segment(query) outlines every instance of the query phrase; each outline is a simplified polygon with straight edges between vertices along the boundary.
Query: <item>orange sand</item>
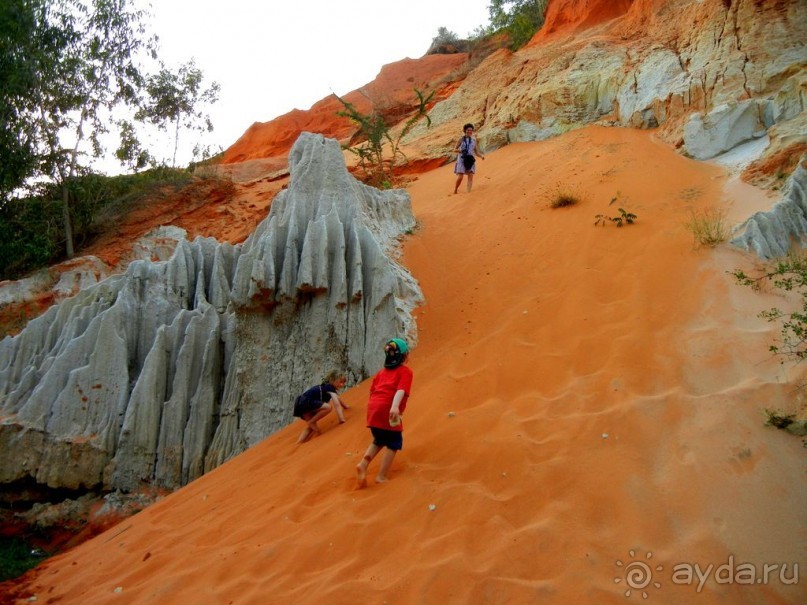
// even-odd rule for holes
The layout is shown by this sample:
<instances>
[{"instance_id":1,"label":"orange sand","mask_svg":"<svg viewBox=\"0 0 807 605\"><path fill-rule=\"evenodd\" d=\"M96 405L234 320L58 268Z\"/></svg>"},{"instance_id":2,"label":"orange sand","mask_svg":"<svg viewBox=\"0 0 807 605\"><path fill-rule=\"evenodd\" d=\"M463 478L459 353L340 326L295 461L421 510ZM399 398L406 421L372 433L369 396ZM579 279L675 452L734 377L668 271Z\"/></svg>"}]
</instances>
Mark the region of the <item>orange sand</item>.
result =
<instances>
[{"instance_id":1,"label":"orange sand","mask_svg":"<svg viewBox=\"0 0 807 605\"><path fill-rule=\"evenodd\" d=\"M531 41L529 45L536 45L561 32L568 35L574 32L585 30L595 25L612 20L623 15L631 9L634 0L588 0L584 3L577 0L561 0L550 3L547 9L545 17L545 24ZM652 4L655 0L645 1L633 12L643 15L653 14Z\"/></svg>"},{"instance_id":2,"label":"orange sand","mask_svg":"<svg viewBox=\"0 0 807 605\"><path fill-rule=\"evenodd\" d=\"M729 203L723 192L728 178L722 169L682 158L647 132L590 127L547 142L511 145L480 160L474 192L454 195L450 165L423 175L409 187L420 228L405 243L404 261L422 285L427 303L417 311L420 341L410 360L416 378L405 421L405 449L396 458L388 484L372 483L378 460L370 466L370 487L355 491L353 470L370 439L363 420L369 380L346 393L348 423L326 418L323 435L298 446L299 422L110 531L43 565L22 592L18 603L35 594L39 603L77 604L411 604L642 603L641 589L625 597L625 566L635 558L662 567L644 589L653 604L807 603L807 578L797 585L716 583L711 576L702 587L672 583L673 565L686 562L708 565L782 563L798 563L807 577L807 459L800 439L763 426L763 407L791 409L798 398L783 367L766 352L777 331L756 316L759 310L788 302L735 285L725 271L754 264L749 256L730 248L695 250L683 223L689 209ZM593 227L595 214L617 215L619 206L639 216L636 225ZM549 202L558 187L577 193L581 202L572 208L550 209ZM759 191L747 188L743 206L770 203Z\"/></svg>"}]
</instances>

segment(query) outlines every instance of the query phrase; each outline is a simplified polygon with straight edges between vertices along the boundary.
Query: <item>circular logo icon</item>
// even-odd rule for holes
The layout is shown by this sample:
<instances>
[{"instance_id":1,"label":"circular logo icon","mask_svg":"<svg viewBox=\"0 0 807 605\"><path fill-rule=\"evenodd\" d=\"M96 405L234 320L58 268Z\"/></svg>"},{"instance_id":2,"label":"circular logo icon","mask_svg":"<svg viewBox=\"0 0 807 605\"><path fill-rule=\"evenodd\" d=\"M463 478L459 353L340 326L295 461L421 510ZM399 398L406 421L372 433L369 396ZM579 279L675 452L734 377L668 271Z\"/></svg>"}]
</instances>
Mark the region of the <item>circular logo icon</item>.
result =
<instances>
[{"instance_id":1,"label":"circular logo icon","mask_svg":"<svg viewBox=\"0 0 807 605\"><path fill-rule=\"evenodd\" d=\"M658 565L653 567L649 562L652 557L652 552L647 552L644 560L637 556L635 550L629 550L629 554L632 560L626 563L620 560L615 561L616 566L624 569L623 575L614 578L615 584L620 584L624 581L627 588L624 594L627 599L636 591L646 600L649 596L648 592L644 590L651 585L657 589L661 589L661 583L653 580L653 571L663 571L663 565Z\"/></svg>"}]
</instances>

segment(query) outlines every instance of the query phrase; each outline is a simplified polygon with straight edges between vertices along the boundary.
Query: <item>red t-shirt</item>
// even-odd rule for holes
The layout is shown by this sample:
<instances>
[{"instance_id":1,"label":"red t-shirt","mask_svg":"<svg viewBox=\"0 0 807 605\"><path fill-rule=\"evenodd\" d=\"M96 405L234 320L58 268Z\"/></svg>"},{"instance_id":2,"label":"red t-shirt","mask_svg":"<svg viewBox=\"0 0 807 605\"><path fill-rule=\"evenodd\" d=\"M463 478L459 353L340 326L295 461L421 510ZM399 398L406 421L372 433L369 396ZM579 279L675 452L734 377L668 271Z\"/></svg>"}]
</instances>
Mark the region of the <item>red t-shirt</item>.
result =
<instances>
[{"instance_id":1,"label":"red t-shirt","mask_svg":"<svg viewBox=\"0 0 807 605\"><path fill-rule=\"evenodd\" d=\"M372 382L367 409L367 426L399 432L403 430L403 423L394 427L389 424L389 416L394 396L398 390L404 390L405 394L401 402L399 411L403 415L410 392L413 376L412 370L403 364L393 369L383 368L377 373Z\"/></svg>"}]
</instances>

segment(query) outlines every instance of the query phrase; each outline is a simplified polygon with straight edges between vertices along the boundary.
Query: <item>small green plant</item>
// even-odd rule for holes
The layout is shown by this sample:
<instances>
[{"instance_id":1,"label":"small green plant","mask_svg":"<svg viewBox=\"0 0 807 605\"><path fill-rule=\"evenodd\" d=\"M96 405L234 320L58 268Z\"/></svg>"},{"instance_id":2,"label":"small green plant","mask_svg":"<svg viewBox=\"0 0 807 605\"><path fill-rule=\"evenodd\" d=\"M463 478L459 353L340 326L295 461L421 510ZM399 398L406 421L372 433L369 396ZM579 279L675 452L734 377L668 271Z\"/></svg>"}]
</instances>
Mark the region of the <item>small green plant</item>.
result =
<instances>
[{"instance_id":1,"label":"small green plant","mask_svg":"<svg viewBox=\"0 0 807 605\"><path fill-rule=\"evenodd\" d=\"M400 155L404 162L408 160L400 147L401 141L422 117L426 119L427 127L431 125L431 120L426 111L435 93L433 90L426 97L420 90L414 89L417 100L417 107L414 113L406 122L398 135L394 138L389 130L392 126L381 113L375 111L366 115L361 113L350 103L338 96L334 95L345 109L336 113L339 117L347 117L359 127L354 137L362 142L348 145L344 148L357 156L359 165L364 172L366 182L377 187L384 188L385 183L392 183L392 168ZM389 158L385 158L385 145L389 150Z\"/></svg>"},{"instance_id":2,"label":"small green plant","mask_svg":"<svg viewBox=\"0 0 807 605\"><path fill-rule=\"evenodd\" d=\"M767 418L766 417L765 425L774 427L780 429L785 429L793 423L795 418L793 414L785 414L775 410L765 409L764 412Z\"/></svg>"},{"instance_id":3,"label":"small green plant","mask_svg":"<svg viewBox=\"0 0 807 605\"><path fill-rule=\"evenodd\" d=\"M570 192L561 190L556 193L551 202L550 205L553 209L565 207L569 207L575 205L580 201L577 195Z\"/></svg>"},{"instance_id":4,"label":"small green plant","mask_svg":"<svg viewBox=\"0 0 807 605\"><path fill-rule=\"evenodd\" d=\"M615 223L617 227L621 227L625 224L633 224L638 217L634 214L629 212L622 208L619 208L620 215L612 217L602 214L595 215L595 226L600 225L604 226L609 222Z\"/></svg>"},{"instance_id":5,"label":"small green plant","mask_svg":"<svg viewBox=\"0 0 807 605\"><path fill-rule=\"evenodd\" d=\"M791 359L797 362L807 359L807 255L791 255L760 271L757 275L751 276L740 270L733 271L733 275L741 285L749 286L756 290L760 290L763 284L771 284L777 291L797 293L800 298L796 310L787 312L775 307L762 312L758 315L770 322L779 322L781 338L780 343L771 345L768 349L775 355L781 355L785 359Z\"/></svg>"},{"instance_id":6,"label":"small green plant","mask_svg":"<svg viewBox=\"0 0 807 605\"><path fill-rule=\"evenodd\" d=\"M16 578L20 576L30 569L35 567L48 555L37 549L32 549L30 545L23 540L18 538L0 538L0 582Z\"/></svg>"},{"instance_id":7,"label":"small green plant","mask_svg":"<svg viewBox=\"0 0 807 605\"><path fill-rule=\"evenodd\" d=\"M726 213L725 209L719 208L707 208L697 212L691 210L689 220L685 223L685 227L693 234L694 242L696 246L703 246L714 247L728 239L729 229L726 218Z\"/></svg>"}]
</instances>

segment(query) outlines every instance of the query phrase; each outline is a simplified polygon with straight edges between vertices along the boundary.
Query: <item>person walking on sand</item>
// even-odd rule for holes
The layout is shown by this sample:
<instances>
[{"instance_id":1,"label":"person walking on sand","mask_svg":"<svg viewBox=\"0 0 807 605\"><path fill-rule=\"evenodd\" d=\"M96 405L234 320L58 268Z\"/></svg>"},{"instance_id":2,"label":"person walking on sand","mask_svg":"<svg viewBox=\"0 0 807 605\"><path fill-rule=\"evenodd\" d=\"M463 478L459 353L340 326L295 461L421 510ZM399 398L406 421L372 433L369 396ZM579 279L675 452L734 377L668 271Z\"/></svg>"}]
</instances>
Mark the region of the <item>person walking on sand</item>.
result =
<instances>
[{"instance_id":1,"label":"person walking on sand","mask_svg":"<svg viewBox=\"0 0 807 605\"><path fill-rule=\"evenodd\" d=\"M302 443L310 439L313 435L321 433L317 422L331 412L331 408L335 410L340 424L345 422L344 410L350 407L339 397L338 391L344 388L347 378L338 371L331 371L322 383L308 389L295 400L293 415L302 419L307 425L298 438L298 443Z\"/></svg>"},{"instance_id":2,"label":"person walking on sand","mask_svg":"<svg viewBox=\"0 0 807 605\"><path fill-rule=\"evenodd\" d=\"M403 429L402 418L411 389L413 374L412 370L404 364L408 356L408 345L402 338L393 338L385 344L385 365L375 376L371 385L367 410L367 424L373 436L373 441L367 449L363 458L356 468L358 488L366 488L366 478L368 466L379 452L386 447L375 482L380 483L387 481L390 467L397 452L402 449L403 443L402 433Z\"/></svg>"},{"instance_id":3,"label":"person walking on sand","mask_svg":"<svg viewBox=\"0 0 807 605\"><path fill-rule=\"evenodd\" d=\"M463 129L464 135L460 138L454 151L458 154L454 169L454 172L457 176L455 184L454 194L457 194L464 175L467 175L467 192L471 192L476 167L475 156L485 159L484 154L478 149L477 140L474 134L474 126L469 123L464 125Z\"/></svg>"}]
</instances>

